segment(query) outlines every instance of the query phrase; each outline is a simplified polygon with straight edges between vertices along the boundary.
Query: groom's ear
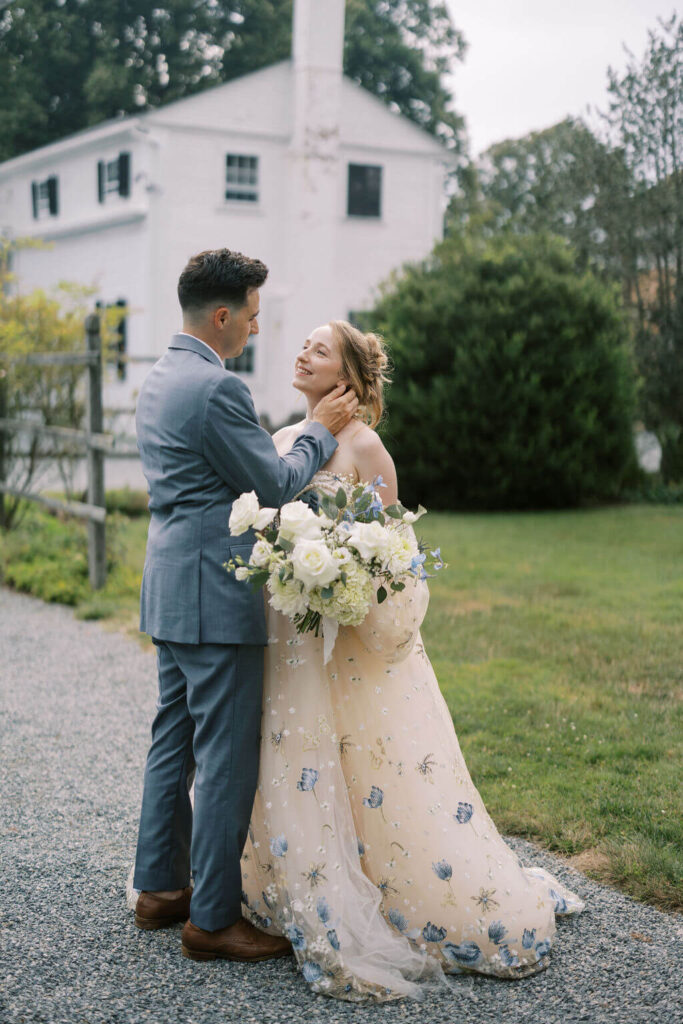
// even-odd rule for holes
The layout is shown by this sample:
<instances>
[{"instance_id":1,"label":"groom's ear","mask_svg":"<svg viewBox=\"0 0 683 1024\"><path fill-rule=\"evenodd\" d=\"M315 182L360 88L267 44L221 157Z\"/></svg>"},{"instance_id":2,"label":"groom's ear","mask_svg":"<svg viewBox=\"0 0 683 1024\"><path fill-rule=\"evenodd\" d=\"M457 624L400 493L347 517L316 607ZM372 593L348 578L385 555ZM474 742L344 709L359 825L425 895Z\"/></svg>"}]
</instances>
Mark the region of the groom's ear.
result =
<instances>
[{"instance_id":1,"label":"groom's ear","mask_svg":"<svg viewBox=\"0 0 683 1024\"><path fill-rule=\"evenodd\" d=\"M229 307L225 306L221 306L214 309L213 320L213 326L219 330L225 329L231 323L231 313Z\"/></svg>"}]
</instances>

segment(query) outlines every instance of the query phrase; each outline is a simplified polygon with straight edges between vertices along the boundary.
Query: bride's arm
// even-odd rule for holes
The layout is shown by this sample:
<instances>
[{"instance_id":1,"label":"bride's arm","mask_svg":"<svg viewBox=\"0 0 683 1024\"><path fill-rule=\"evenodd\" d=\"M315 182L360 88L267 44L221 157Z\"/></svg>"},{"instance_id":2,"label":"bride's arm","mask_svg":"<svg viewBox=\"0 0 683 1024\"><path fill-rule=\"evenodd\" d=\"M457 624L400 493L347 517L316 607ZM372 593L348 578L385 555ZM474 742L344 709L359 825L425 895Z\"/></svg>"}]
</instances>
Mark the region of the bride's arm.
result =
<instances>
[{"instance_id":1,"label":"bride's arm","mask_svg":"<svg viewBox=\"0 0 683 1024\"><path fill-rule=\"evenodd\" d=\"M381 476L387 486L379 489L380 496L385 507L395 503L398 499L397 477L393 460L375 431L367 427L356 434L352 441L352 453L354 466L360 480L371 483L377 476Z\"/></svg>"}]
</instances>

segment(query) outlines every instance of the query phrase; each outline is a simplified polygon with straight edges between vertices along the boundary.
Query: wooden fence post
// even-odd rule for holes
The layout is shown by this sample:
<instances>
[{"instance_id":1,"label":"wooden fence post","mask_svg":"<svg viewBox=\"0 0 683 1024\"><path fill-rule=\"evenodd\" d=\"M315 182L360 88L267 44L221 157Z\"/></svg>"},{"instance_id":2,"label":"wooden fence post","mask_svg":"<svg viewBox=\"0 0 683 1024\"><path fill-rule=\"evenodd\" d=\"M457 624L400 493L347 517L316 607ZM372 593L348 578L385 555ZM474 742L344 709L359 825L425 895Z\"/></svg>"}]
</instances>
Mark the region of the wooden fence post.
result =
<instances>
[{"instance_id":1,"label":"wooden fence post","mask_svg":"<svg viewBox=\"0 0 683 1024\"><path fill-rule=\"evenodd\" d=\"M0 368L0 421L8 416L8 391L7 370ZM4 430L0 428L0 485L5 484L7 471L6 464L6 435ZM4 530L7 524L4 493L0 492L0 530Z\"/></svg>"},{"instance_id":2,"label":"wooden fence post","mask_svg":"<svg viewBox=\"0 0 683 1024\"><path fill-rule=\"evenodd\" d=\"M90 441L93 434L101 434L103 430L102 371L100 321L97 314L90 314L85 321L87 349L92 358L88 368L88 384L87 429ZM88 524L88 550L90 583L93 589L100 589L106 583L106 542L105 523L90 520ZM88 503L105 508L104 466L104 453L89 444L87 453Z\"/></svg>"}]
</instances>

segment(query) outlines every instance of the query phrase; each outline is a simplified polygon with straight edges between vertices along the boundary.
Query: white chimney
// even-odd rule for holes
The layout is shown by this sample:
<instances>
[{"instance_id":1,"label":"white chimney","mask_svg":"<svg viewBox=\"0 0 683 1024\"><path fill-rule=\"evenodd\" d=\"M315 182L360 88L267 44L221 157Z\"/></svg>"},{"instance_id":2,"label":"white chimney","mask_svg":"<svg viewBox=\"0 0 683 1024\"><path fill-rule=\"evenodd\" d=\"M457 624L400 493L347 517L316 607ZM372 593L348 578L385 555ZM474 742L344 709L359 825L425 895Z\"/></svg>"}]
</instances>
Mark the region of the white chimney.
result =
<instances>
[{"instance_id":1,"label":"white chimney","mask_svg":"<svg viewBox=\"0 0 683 1024\"><path fill-rule=\"evenodd\" d=\"M292 71L292 122L287 164L286 220L283 239L286 269L282 281L281 293L288 310L282 341L276 356L277 365L274 370L282 380L290 380L295 356L305 339L314 328L330 320L347 316L348 311L339 305L339 269L337 265L338 238L344 214L343 199L345 176L340 157L340 112L342 92L345 0L294 0ZM300 399L284 395L290 412L296 405L302 412Z\"/></svg>"},{"instance_id":2,"label":"white chimney","mask_svg":"<svg viewBox=\"0 0 683 1024\"><path fill-rule=\"evenodd\" d=\"M293 46L293 60L297 68L311 67L339 73L342 71L343 57L345 0L294 0Z\"/></svg>"},{"instance_id":3,"label":"white chimney","mask_svg":"<svg viewBox=\"0 0 683 1024\"><path fill-rule=\"evenodd\" d=\"M294 90L293 145L297 149L321 154L335 144L338 138L343 61L345 0L294 0L293 47Z\"/></svg>"}]
</instances>

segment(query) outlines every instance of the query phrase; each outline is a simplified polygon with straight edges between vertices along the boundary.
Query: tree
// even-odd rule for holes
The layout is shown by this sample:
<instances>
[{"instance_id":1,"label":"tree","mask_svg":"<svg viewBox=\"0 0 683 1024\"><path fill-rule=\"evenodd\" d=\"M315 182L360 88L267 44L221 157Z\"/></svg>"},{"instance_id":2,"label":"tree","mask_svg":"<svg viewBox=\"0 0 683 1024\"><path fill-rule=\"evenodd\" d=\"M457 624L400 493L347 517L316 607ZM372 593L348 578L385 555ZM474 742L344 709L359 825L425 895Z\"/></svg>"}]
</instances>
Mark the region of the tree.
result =
<instances>
[{"instance_id":1,"label":"tree","mask_svg":"<svg viewBox=\"0 0 683 1024\"><path fill-rule=\"evenodd\" d=\"M644 384L642 397L644 417L648 425L658 432L663 443L663 471L665 478L683 480L683 19L675 13L668 22L659 21L658 29L650 32L647 51L639 64L633 56L623 77L609 69L610 104L605 119L612 146L623 154L632 178L627 236L631 259L629 271L633 302L637 315L637 353Z\"/></svg>"},{"instance_id":2,"label":"tree","mask_svg":"<svg viewBox=\"0 0 683 1024\"><path fill-rule=\"evenodd\" d=\"M532 508L568 506L616 496L634 465L631 424L634 398L633 371L627 349L627 330L614 287L589 272L579 273L572 252L562 240L548 236L497 236L488 240L463 234L446 239L426 262L409 268L389 286L371 319L387 338L394 367L384 436L396 463L404 503L423 502L437 508Z\"/></svg>"},{"instance_id":3,"label":"tree","mask_svg":"<svg viewBox=\"0 0 683 1024\"><path fill-rule=\"evenodd\" d=\"M292 0L227 0L223 2L188 4L182 0L166 0L161 5L142 0L133 3L116 0L21 0L0 11L0 75L5 85L0 104L0 161L109 118L154 108L290 56ZM465 45L442 0L347 0L345 72L384 101L456 149L462 149L462 119L452 111L443 78L463 55Z\"/></svg>"}]
</instances>

